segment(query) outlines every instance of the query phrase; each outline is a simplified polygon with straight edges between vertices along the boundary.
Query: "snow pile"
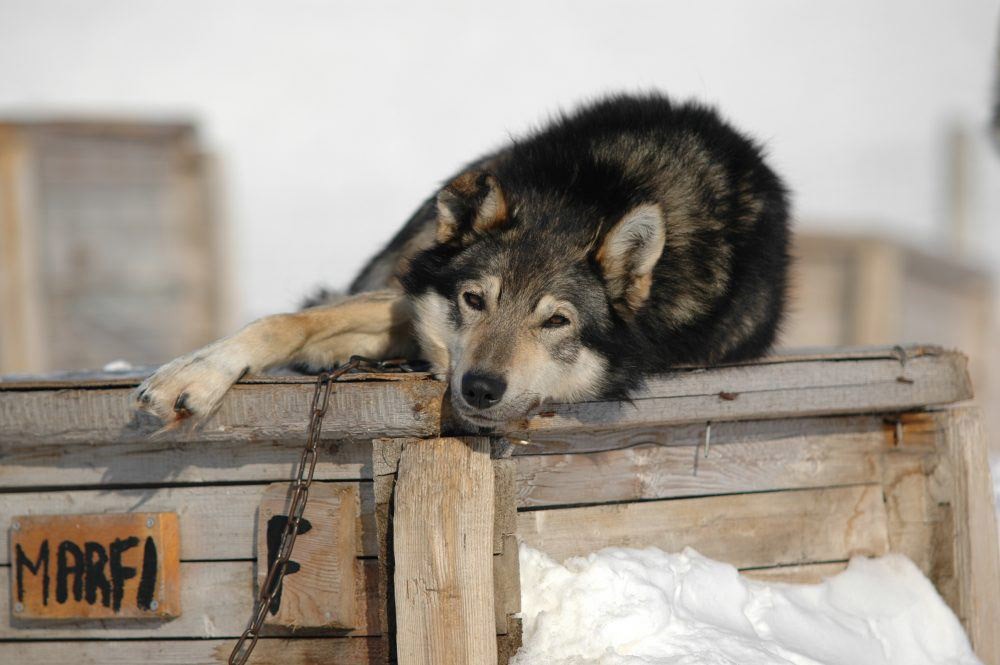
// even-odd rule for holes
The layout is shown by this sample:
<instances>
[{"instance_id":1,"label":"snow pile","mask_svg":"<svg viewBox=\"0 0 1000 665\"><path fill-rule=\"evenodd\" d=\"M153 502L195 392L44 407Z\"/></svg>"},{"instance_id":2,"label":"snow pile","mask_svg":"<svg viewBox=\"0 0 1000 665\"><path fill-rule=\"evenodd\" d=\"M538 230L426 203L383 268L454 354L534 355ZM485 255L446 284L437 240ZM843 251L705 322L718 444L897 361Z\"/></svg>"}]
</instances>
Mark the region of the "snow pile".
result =
<instances>
[{"instance_id":1,"label":"snow pile","mask_svg":"<svg viewBox=\"0 0 1000 665\"><path fill-rule=\"evenodd\" d=\"M757 582L741 577L734 567L704 557L691 549L673 555L654 548L642 550L612 548L557 564L541 552L522 545L520 553L524 645L510 665L978 665L958 620L940 598L931 584L907 558L896 554L877 559L855 558L844 572L815 586Z\"/></svg>"}]
</instances>

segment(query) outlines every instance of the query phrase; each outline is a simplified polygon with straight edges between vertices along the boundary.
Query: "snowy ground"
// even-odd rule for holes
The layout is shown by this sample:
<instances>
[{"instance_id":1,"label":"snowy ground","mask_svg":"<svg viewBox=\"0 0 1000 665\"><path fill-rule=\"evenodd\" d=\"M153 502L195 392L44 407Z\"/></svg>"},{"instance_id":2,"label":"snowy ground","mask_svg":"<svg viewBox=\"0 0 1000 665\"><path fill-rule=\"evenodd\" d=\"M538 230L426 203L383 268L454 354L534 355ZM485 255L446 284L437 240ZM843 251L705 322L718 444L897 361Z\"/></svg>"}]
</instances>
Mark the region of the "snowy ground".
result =
<instances>
[{"instance_id":1,"label":"snowy ground","mask_svg":"<svg viewBox=\"0 0 1000 665\"><path fill-rule=\"evenodd\" d=\"M940 598L931 584L905 556L893 555L877 559L855 558L844 572L816 586L755 582L742 577L732 566L705 558L690 548L679 554L668 554L654 548L642 550L611 548L560 564L523 544L520 552L524 645L511 665L968 665L979 664L957 619Z\"/></svg>"}]
</instances>

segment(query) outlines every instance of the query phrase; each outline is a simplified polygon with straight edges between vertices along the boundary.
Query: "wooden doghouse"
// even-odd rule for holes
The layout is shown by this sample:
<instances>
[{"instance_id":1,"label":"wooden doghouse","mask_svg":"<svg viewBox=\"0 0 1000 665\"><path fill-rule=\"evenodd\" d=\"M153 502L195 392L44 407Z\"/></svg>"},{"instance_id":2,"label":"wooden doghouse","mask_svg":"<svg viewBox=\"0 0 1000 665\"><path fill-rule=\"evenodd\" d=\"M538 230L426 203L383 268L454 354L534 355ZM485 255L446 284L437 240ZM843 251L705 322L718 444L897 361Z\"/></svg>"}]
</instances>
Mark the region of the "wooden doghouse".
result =
<instances>
[{"instance_id":1,"label":"wooden doghouse","mask_svg":"<svg viewBox=\"0 0 1000 665\"><path fill-rule=\"evenodd\" d=\"M976 407L960 404L972 396L963 355L932 346L788 354L741 366L681 370L653 382L630 402L556 405L516 426L509 439L461 438L446 416L446 386L423 375L354 375L335 388L325 425L315 490L293 558L298 564L250 662L366 664L386 662L466 665L507 661L519 643L518 539L560 558L609 546L658 546L671 552L688 545L762 579L810 581L838 572L852 556L904 552L927 574L964 624L980 657L989 665L1000 665L1000 562L985 447ZM236 385L211 423L195 434L172 433L150 438L157 425L130 411L129 395L136 378L100 377L82 380L17 379L0 382L0 507L6 539L26 538L8 522L60 514L88 524L92 514L141 513L132 529L150 528L163 513L176 514L180 538L162 546L179 545L179 609L165 616L102 619L22 618L27 599L0 592L0 662L39 664L74 662L180 664L224 662L251 615L258 576L267 559L268 527L280 515L286 488L303 441L313 381L307 377L253 377ZM11 563L9 542L0 543L0 577L6 586L41 584L37 570Z\"/></svg>"}]
</instances>

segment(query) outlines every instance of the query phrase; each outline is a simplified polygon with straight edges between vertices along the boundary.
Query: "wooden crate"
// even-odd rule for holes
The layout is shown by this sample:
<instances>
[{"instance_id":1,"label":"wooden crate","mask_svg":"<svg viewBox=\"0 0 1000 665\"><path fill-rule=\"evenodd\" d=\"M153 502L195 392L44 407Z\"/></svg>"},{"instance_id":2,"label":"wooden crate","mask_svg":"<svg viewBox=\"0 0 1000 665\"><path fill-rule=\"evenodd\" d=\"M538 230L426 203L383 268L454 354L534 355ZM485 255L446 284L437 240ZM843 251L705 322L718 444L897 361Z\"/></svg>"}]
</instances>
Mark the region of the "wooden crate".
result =
<instances>
[{"instance_id":1,"label":"wooden crate","mask_svg":"<svg viewBox=\"0 0 1000 665\"><path fill-rule=\"evenodd\" d=\"M356 606L360 608L354 630L294 630L271 626L254 654L253 663L504 663L519 643L516 539L561 557L612 545L659 546L670 551L689 545L759 578L811 581L840 570L851 556L901 552L914 559L959 616L984 664L1000 665L1000 563L985 448L976 408L961 404L972 396L964 356L935 347L913 346L782 355L750 364L709 369L688 368L652 382L633 402L556 405L520 424L510 439L453 438L463 433L446 417L445 386L424 376L358 375L336 388L324 432L317 481L357 488ZM313 381L306 377L249 378L235 387L211 422L197 434L170 433L150 439L157 424L129 411L129 392L136 378L0 380L0 515L121 512L177 512L180 520L182 616L132 627L110 623L25 624L12 617L7 593L0 593L0 662L221 663L252 613L256 559L256 511L269 484L289 480L304 434ZM8 543L0 542L0 576L9 584Z\"/></svg>"},{"instance_id":2,"label":"wooden crate","mask_svg":"<svg viewBox=\"0 0 1000 665\"><path fill-rule=\"evenodd\" d=\"M0 313L0 373L98 367L119 357L136 364L158 363L210 341L220 334L219 318L225 315L219 252L210 194L210 162L200 149L194 127L186 123L0 120Z\"/></svg>"}]
</instances>

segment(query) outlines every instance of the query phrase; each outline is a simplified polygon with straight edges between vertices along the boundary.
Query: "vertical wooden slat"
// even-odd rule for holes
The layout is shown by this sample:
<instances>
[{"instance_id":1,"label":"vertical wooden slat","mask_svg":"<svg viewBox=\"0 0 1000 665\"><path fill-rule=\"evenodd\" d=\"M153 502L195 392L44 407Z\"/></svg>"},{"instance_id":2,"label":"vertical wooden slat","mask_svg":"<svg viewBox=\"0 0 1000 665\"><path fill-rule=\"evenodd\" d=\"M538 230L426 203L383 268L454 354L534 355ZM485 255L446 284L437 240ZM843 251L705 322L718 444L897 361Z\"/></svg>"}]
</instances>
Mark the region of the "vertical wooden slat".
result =
<instances>
[{"instance_id":1,"label":"vertical wooden slat","mask_svg":"<svg viewBox=\"0 0 1000 665\"><path fill-rule=\"evenodd\" d=\"M979 409L974 407L961 407L942 412L940 416L943 433L945 464L940 466L935 489L941 494L939 501L949 501L954 522L954 564L958 593L957 613L965 626L975 651L985 665L1000 665L1000 554L998 550L998 536L988 464L987 445Z\"/></svg>"},{"instance_id":2,"label":"vertical wooden slat","mask_svg":"<svg viewBox=\"0 0 1000 665\"><path fill-rule=\"evenodd\" d=\"M489 440L444 438L404 443L400 459L392 524L395 566L394 579L398 662L402 665L496 665L497 659L495 632L493 575L494 483Z\"/></svg>"}]
</instances>

